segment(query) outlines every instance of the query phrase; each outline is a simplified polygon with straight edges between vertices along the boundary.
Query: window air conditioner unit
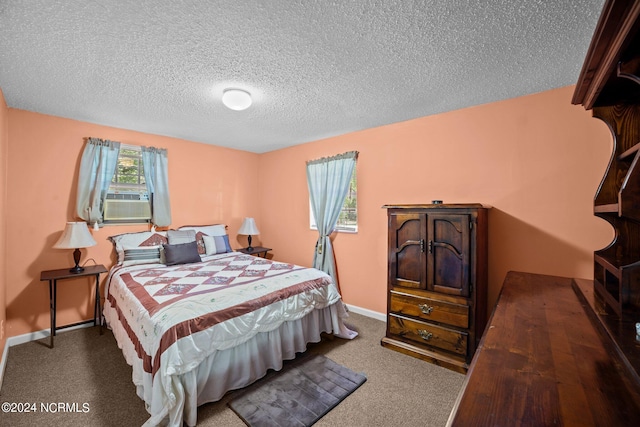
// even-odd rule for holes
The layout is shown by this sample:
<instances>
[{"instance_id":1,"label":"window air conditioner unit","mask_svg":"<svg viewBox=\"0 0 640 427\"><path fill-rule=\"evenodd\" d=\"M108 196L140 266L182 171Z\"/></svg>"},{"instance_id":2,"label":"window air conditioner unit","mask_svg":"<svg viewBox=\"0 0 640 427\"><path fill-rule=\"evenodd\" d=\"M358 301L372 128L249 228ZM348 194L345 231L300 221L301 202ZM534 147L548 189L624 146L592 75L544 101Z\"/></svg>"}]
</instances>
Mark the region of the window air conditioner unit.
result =
<instances>
[{"instance_id":1,"label":"window air conditioner unit","mask_svg":"<svg viewBox=\"0 0 640 427\"><path fill-rule=\"evenodd\" d=\"M128 220L133 221L148 220L151 216L149 200L130 200L106 199L104 207L104 221Z\"/></svg>"}]
</instances>

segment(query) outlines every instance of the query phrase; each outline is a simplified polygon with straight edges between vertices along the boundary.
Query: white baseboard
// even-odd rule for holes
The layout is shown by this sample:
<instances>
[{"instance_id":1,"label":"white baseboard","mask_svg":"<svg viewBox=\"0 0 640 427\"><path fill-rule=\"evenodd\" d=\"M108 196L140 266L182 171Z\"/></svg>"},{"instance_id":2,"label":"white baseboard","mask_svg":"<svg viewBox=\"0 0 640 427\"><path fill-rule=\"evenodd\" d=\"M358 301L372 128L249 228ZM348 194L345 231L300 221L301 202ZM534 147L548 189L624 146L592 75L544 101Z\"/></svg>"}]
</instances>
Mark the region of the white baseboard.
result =
<instances>
[{"instance_id":1,"label":"white baseboard","mask_svg":"<svg viewBox=\"0 0 640 427\"><path fill-rule=\"evenodd\" d=\"M358 314L378 320L386 322L386 314L363 308L349 304L346 304L349 311Z\"/></svg>"},{"instance_id":2,"label":"white baseboard","mask_svg":"<svg viewBox=\"0 0 640 427\"><path fill-rule=\"evenodd\" d=\"M50 337L50 329L42 330L21 335L8 338L7 341L8 347L23 344L29 342L46 338ZM90 323L79 324L63 328L56 331L56 335L66 332L82 328L93 327L92 318Z\"/></svg>"},{"instance_id":3,"label":"white baseboard","mask_svg":"<svg viewBox=\"0 0 640 427\"><path fill-rule=\"evenodd\" d=\"M23 344L29 342L50 337L50 329L47 329L7 338L0 362L0 389L1 391L5 371L9 348L13 346ZM93 323L86 323L68 327L61 330L56 331L57 335L65 332L88 327L94 327Z\"/></svg>"}]
</instances>

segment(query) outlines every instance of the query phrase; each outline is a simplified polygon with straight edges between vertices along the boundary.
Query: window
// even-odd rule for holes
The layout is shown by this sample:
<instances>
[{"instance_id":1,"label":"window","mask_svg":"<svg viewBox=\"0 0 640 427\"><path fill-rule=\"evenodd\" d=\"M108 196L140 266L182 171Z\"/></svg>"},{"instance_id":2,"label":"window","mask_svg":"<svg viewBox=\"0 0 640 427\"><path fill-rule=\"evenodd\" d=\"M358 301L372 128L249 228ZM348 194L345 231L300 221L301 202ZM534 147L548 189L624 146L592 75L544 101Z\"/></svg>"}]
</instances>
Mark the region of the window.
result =
<instances>
[{"instance_id":1,"label":"window","mask_svg":"<svg viewBox=\"0 0 640 427\"><path fill-rule=\"evenodd\" d=\"M104 223L147 223L151 218L151 212L148 193L145 181L141 147L121 144L116 170L107 194L104 209Z\"/></svg>"},{"instance_id":2,"label":"window","mask_svg":"<svg viewBox=\"0 0 640 427\"><path fill-rule=\"evenodd\" d=\"M118 162L112 183L109 189L109 193L135 193L142 194L147 192L144 175L144 172L140 147L122 145L119 153Z\"/></svg>"},{"instance_id":3,"label":"window","mask_svg":"<svg viewBox=\"0 0 640 427\"><path fill-rule=\"evenodd\" d=\"M351 232L357 232L357 189L356 168L354 168L351 179L348 191L339 217L334 231ZM309 202L310 206L310 225L311 229L317 229L317 226L311 206L311 202Z\"/></svg>"}]
</instances>

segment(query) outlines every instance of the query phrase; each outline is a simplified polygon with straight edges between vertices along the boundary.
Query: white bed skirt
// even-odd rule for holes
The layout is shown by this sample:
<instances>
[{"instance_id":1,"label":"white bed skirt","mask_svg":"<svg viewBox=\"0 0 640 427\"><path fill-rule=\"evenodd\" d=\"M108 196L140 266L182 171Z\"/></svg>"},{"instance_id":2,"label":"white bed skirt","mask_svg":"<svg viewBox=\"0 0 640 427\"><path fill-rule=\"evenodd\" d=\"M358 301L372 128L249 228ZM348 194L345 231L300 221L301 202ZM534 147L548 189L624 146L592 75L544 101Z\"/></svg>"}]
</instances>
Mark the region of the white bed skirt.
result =
<instances>
[{"instance_id":1,"label":"white bed skirt","mask_svg":"<svg viewBox=\"0 0 640 427\"><path fill-rule=\"evenodd\" d=\"M147 410L152 415L144 426L166 425L180 427L185 423L189 426L195 426L197 421L197 407L205 403L219 401L228 391L243 388L263 377L269 369L280 370L283 365L283 361L295 358L296 353L305 352L308 343L321 341L321 332L332 333L340 338L351 339L358 334L346 328L342 319L348 316L341 300L327 308L315 310L298 320L285 322L273 331L259 333L250 340L231 349L217 351L210 355L195 369L184 374L172 377L173 404L169 408L156 398L158 390L153 387L160 387L159 380L154 384L150 373L144 371L141 360L137 356L133 345L126 332L119 322L109 324L127 362L133 369L132 377L139 397L143 399ZM114 310L107 302L105 306L105 312ZM107 318L118 318L110 316L116 313L105 313Z\"/></svg>"}]
</instances>

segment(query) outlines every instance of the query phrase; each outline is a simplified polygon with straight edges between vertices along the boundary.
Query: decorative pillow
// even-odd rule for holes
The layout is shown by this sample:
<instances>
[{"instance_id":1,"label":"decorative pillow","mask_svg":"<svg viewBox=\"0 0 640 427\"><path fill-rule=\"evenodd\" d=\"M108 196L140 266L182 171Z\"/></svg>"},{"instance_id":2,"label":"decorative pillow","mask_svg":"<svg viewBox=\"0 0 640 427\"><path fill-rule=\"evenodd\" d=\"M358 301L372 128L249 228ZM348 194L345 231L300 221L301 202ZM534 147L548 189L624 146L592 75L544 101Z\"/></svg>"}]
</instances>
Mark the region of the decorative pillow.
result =
<instances>
[{"instance_id":1,"label":"decorative pillow","mask_svg":"<svg viewBox=\"0 0 640 427\"><path fill-rule=\"evenodd\" d=\"M197 245L195 241L191 241L193 242L178 244L167 244L163 245L166 265L173 265L191 263L201 262L201 259L197 249Z\"/></svg>"},{"instance_id":2,"label":"decorative pillow","mask_svg":"<svg viewBox=\"0 0 640 427\"><path fill-rule=\"evenodd\" d=\"M161 252L161 246L135 246L133 247L124 247L124 258L121 265L132 265L154 263L162 263Z\"/></svg>"},{"instance_id":3,"label":"decorative pillow","mask_svg":"<svg viewBox=\"0 0 640 427\"><path fill-rule=\"evenodd\" d=\"M217 249L217 253L233 252L230 246L228 234L223 236L212 236L215 240Z\"/></svg>"},{"instance_id":4,"label":"decorative pillow","mask_svg":"<svg viewBox=\"0 0 640 427\"><path fill-rule=\"evenodd\" d=\"M215 225L191 226L184 226L179 228L178 231L189 230L193 230L196 234L196 241L198 245L198 251L200 255L208 254L208 249L206 248L206 244L203 238L204 236L217 237L226 237L226 246L218 246L216 253L232 252L226 231L226 226L223 224L213 224Z\"/></svg>"},{"instance_id":5,"label":"decorative pillow","mask_svg":"<svg viewBox=\"0 0 640 427\"><path fill-rule=\"evenodd\" d=\"M212 255L217 253L217 250L214 237L206 235L205 235L201 233L205 248L205 255Z\"/></svg>"},{"instance_id":6,"label":"decorative pillow","mask_svg":"<svg viewBox=\"0 0 640 427\"><path fill-rule=\"evenodd\" d=\"M166 236L166 232L139 232L135 233L126 233L109 237L108 239L114 244L118 259L116 264L120 265L123 263L125 255L124 252L125 247L130 249L136 247L152 247L154 246L159 247L163 244L168 243L168 240Z\"/></svg>"},{"instance_id":7,"label":"decorative pillow","mask_svg":"<svg viewBox=\"0 0 640 427\"><path fill-rule=\"evenodd\" d=\"M205 255L211 255L215 254L231 252L231 251L227 235L221 236L212 236L202 235L203 239L205 248Z\"/></svg>"},{"instance_id":8,"label":"decorative pillow","mask_svg":"<svg viewBox=\"0 0 640 427\"><path fill-rule=\"evenodd\" d=\"M192 230L167 230L168 243L171 245L187 243L196 241L196 232Z\"/></svg>"}]
</instances>

